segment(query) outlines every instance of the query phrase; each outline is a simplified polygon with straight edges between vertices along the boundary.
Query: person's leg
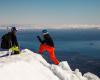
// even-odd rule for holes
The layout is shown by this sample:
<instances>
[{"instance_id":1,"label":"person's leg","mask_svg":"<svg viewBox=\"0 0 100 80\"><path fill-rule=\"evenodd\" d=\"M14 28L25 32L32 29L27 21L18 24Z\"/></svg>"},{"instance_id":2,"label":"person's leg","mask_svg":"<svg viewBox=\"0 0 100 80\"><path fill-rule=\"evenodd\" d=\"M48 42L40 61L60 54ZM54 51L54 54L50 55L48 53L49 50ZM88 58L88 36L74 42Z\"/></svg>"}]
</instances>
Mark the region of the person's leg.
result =
<instances>
[{"instance_id":1,"label":"person's leg","mask_svg":"<svg viewBox=\"0 0 100 80\"><path fill-rule=\"evenodd\" d=\"M44 50L45 50L45 46L42 44L41 43L38 51L38 53L43 54Z\"/></svg>"},{"instance_id":2,"label":"person's leg","mask_svg":"<svg viewBox=\"0 0 100 80\"><path fill-rule=\"evenodd\" d=\"M54 63L54 64L58 65L59 63L58 59L56 57L54 51L55 53L55 49L53 48L49 48L47 51L49 52L50 58Z\"/></svg>"}]
</instances>

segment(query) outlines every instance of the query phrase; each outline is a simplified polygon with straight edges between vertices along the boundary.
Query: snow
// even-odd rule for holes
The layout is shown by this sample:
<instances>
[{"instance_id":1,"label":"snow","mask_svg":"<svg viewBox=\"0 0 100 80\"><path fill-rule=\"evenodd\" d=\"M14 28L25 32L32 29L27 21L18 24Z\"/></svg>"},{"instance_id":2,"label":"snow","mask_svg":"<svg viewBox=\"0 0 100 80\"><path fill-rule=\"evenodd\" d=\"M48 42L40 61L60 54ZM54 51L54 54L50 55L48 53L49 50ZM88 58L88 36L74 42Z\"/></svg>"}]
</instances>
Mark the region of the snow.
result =
<instances>
[{"instance_id":1,"label":"snow","mask_svg":"<svg viewBox=\"0 0 100 80\"><path fill-rule=\"evenodd\" d=\"M60 62L60 64L58 65L51 64L47 63L47 61L39 54L33 52L27 49L24 49L22 50L20 55L14 55L6 57L0 58L0 80L100 80L100 78L93 74L89 72L84 74L83 76L82 74L79 70L79 69L74 70L76 71L72 71L68 63L67 62L67 61ZM3 52L2 53L3 55Z\"/></svg>"}]
</instances>

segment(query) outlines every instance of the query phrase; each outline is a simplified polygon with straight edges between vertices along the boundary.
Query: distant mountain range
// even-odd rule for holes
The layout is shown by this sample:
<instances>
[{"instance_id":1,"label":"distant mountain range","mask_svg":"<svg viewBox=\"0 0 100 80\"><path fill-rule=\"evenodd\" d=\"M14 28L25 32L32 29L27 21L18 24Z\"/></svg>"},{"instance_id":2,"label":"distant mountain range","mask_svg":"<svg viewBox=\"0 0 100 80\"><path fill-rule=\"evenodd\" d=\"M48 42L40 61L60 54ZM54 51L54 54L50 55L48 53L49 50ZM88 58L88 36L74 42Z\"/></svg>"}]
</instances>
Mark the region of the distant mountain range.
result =
<instances>
[{"instance_id":1,"label":"distant mountain range","mask_svg":"<svg viewBox=\"0 0 100 80\"><path fill-rule=\"evenodd\" d=\"M19 29L41 29L45 28L50 29L89 29L87 28L91 29L89 28L95 28L99 29L100 28L100 24L7 24L5 25L0 25L0 29L9 29L9 28L14 26L18 28Z\"/></svg>"}]
</instances>

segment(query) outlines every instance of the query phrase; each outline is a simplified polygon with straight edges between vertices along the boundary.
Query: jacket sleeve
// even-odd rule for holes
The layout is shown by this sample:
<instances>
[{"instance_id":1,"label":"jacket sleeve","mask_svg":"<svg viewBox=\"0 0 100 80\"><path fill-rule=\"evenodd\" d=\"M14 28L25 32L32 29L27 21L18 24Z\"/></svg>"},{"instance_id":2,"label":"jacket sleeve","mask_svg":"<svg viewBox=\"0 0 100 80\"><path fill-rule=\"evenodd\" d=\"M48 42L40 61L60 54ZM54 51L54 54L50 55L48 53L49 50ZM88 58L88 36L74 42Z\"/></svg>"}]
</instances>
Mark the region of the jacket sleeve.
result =
<instances>
[{"instance_id":1,"label":"jacket sleeve","mask_svg":"<svg viewBox=\"0 0 100 80\"><path fill-rule=\"evenodd\" d=\"M45 41L40 38L40 36L37 36L38 39L41 44L43 44Z\"/></svg>"},{"instance_id":2,"label":"jacket sleeve","mask_svg":"<svg viewBox=\"0 0 100 80\"><path fill-rule=\"evenodd\" d=\"M14 36L12 38L12 46L18 46L19 48L18 40L17 42L17 38L18 37Z\"/></svg>"},{"instance_id":3,"label":"jacket sleeve","mask_svg":"<svg viewBox=\"0 0 100 80\"><path fill-rule=\"evenodd\" d=\"M15 45L19 47L19 46L18 42L16 37Z\"/></svg>"}]
</instances>

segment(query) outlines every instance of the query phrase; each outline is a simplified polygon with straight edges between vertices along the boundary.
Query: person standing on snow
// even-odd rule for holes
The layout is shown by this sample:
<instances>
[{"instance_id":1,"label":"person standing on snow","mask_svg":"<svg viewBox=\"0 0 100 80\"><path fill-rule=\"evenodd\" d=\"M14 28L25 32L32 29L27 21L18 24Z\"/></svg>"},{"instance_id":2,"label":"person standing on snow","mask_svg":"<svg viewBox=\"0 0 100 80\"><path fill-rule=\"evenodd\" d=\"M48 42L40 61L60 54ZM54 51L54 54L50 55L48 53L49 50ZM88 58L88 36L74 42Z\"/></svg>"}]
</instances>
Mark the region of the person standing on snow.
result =
<instances>
[{"instance_id":1,"label":"person standing on snow","mask_svg":"<svg viewBox=\"0 0 100 80\"><path fill-rule=\"evenodd\" d=\"M8 49L12 51L11 55L14 54L19 54L19 45L17 41L16 32L17 32L16 27L12 27L11 30L11 32L9 32L6 34L2 36L1 40L2 40L1 44L1 48L4 49Z\"/></svg>"},{"instance_id":2,"label":"person standing on snow","mask_svg":"<svg viewBox=\"0 0 100 80\"><path fill-rule=\"evenodd\" d=\"M44 37L43 41L40 37L41 36L37 36L37 37L41 44L40 43L39 51L37 51L41 54L43 54L44 51L47 51L49 53L51 61L55 62L53 63L57 65L59 64L59 62L55 55L55 50L53 41L47 30L43 30L42 32L43 34L43 39Z\"/></svg>"}]
</instances>

